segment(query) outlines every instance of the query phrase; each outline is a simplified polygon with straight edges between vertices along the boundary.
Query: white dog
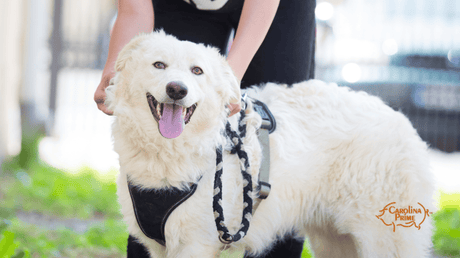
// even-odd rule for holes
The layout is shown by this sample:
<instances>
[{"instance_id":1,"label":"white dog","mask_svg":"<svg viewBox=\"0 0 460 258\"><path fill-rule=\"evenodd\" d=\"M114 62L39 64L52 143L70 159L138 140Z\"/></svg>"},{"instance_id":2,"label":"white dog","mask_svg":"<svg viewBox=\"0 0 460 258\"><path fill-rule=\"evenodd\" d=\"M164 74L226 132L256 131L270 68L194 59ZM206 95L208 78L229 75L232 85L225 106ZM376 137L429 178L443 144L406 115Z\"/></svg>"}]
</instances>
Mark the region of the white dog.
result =
<instances>
[{"instance_id":1,"label":"white dog","mask_svg":"<svg viewBox=\"0 0 460 258\"><path fill-rule=\"evenodd\" d=\"M221 244L215 223L212 205L214 176L216 172L216 148L221 144L228 146L222 132L228 120L236 129L240 114L227 118L227 104L240 102L239 84L225 60L216 49L176 39L162 32L137 36L121 51L116 64L117 73L111 86L107 88L107 103L116 117L113 127L114 147L118 154L121 168L118 183L118 193L123 215L130 233L146 246L152 257L216 257L224 248L230 251L245 250L254 254L262 254L276 241L294 231L299 238L308 238L315 257L427 257L431 246L431 214L433 210L433 179L429 167L426 144L421 140L405 116L393 110L376 97L316 80L312 80L289 86L269 83L263 87L248 90L249 96L265 102L276 118L277 129L270 137L271 161L270 176L271 192L267 199L263 200L253 215L247 235L239 241L229 245ZM144 189L166 190L172 187L187 190L193 182L197 184L196 192L169 215L164 227L165 246L146 236L139 226L127 182L128 178L132 185ZM238 157L224 150L223 203L225 222L232 234L240 228L243 205L242 189L243 185ZM253 184L256 190L259 167L263 159L256 132L262 120L249 102L245 114L247 130L243 148L248 153Z\"/></svg>"}]
</instances>

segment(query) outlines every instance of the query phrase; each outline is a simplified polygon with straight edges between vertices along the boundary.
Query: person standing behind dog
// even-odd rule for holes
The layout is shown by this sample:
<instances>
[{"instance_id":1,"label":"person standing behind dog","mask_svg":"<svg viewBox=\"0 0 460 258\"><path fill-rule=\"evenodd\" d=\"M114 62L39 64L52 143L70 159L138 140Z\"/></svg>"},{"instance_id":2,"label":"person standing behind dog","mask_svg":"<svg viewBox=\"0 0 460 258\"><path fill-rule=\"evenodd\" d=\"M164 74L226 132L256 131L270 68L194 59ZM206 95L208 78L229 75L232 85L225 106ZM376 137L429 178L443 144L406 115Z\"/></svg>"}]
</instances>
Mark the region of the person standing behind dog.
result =
<instances>
[{"instance_id":1,"label":"person standing behind dog","mask_svg":"<svg viewBox=\"0 0 460 258\"><path fill-rule=\"evenodd\" d=\"M223 55L227 55L227 60L243 88L268 82L284 83L289 85L314 78L315 28L315 12L316 0L118 0L118 15L113 28L109 46L109 52L100 83L95 91L94 99L99 109L109 115L113 114L104 104L105 96L105 90L115 73L114 67L119 52L133 37L141 33L148 33L156 29L163 29L166 33L174 35L179 39L210 45L217 47ZM262 257L278 257L282 258L293 257L300 257L303 249L303 240L296 239L292 236L279 236L286 238L274 245L273 249ZM128 257L149 257L144 247L136 242L131 235L128 240ZM233 104L229 107L232 115L240 111L240 106ZM233 30L237 30L227 54L227 50Z\"/></svg>"}]
</instances>

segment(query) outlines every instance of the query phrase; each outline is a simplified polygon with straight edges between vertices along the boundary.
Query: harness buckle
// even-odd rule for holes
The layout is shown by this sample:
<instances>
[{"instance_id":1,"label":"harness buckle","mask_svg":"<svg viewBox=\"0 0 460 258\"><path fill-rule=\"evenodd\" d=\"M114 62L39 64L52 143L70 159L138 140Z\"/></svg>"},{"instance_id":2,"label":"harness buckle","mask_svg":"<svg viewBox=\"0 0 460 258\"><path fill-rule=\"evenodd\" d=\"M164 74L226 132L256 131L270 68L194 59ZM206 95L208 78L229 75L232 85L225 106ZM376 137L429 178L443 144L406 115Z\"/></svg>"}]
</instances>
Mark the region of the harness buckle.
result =
<instances>
[{"instance_id":1,"label":"harness buckle","mask_svg":"<svg viewBox=\"0 0 460 258\"><path fill-rule=\"evenodd\" d=\"M268 183L261 181L259 181L258 190L258 198L261 199L265 199L267 198L269 194L271 189L271 185Z\"/></svg>"},{"instance_id":2,"label":"harness buckle","mask_svg":"<svg viewBox=\"0 0 460 258\"><path fill-rule=\"evenodd\" d=\"M262 129L266 129L269 131L269 135L270 134L274 132L276 128L276 121L274 117L266 105L266 104L256 99L252 99L254 110L261 116L262 120L261 130Z\"/></svg>"}]
</instances>

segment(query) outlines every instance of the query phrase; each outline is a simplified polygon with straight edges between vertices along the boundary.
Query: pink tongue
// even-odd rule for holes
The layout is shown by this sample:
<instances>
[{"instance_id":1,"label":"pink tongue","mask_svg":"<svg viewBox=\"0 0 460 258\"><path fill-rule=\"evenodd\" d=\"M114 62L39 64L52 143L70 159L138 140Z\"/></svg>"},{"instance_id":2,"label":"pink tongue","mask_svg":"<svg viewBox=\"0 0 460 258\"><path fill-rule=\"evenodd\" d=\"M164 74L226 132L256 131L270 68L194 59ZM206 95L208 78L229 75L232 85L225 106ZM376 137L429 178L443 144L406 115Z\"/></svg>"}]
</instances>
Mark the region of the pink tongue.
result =
<instances>
[{"instance_id":1,"label":"pink tongue","mask_svg":"<svg viewBox=\"0 0 460 258\"><path fill-rule=\"evenodd\" d=\"M183 121L182 115L183 107L178 105L172 104L164 104L162 117L159 122L159 129L162 136L166 138L175 138L179 136L182 132L185 126L184 119Z\"/></svg>"}]
</instances>

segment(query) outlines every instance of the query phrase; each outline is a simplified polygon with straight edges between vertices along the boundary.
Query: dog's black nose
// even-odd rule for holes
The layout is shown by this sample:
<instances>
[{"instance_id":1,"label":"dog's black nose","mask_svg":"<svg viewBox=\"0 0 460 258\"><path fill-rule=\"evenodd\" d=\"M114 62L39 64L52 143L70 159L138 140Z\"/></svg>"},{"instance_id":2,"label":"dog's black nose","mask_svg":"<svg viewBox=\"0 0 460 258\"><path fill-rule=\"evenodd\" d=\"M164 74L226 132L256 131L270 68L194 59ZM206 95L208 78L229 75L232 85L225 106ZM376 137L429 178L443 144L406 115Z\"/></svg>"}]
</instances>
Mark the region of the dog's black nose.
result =
<instances>
[{"instance_id":1,"label":"dog's black nose","mask_svg":"<svg viewBox=\"0 0 460 258\"><path fill-rule=\"evenodd\" d=\"M179 81L172 81L174 82L169 82L166 87L166 92L169 97L174 100L179 100L183 98L187 95L188 91L187 87L181 82Z\"/></svg>"}]
</instances>

